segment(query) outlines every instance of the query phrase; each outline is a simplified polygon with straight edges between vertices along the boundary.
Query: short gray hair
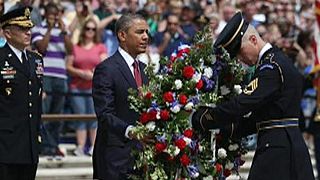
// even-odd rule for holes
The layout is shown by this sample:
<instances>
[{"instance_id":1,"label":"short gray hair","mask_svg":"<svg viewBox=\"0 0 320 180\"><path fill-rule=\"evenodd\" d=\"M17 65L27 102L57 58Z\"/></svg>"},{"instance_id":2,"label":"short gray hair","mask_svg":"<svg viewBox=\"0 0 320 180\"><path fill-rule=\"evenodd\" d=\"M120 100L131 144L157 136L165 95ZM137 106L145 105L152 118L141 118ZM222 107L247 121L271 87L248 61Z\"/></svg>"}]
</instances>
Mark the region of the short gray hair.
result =
<instances>
[{"instance_id":1,"label":"short gray hair","mask_svg":"<svg viewBox=\"0 0 320 180\"><path fill-rule=\"evenodd\" d=\"M115 25L115 32L117 37L118 37L118 33L121 31L127 32L129 28L133 25L133 21L137 19L140 19L145 21L145 18L139 14L125 14L121 16L117 21Z\"/></svg>"}]
</instances>

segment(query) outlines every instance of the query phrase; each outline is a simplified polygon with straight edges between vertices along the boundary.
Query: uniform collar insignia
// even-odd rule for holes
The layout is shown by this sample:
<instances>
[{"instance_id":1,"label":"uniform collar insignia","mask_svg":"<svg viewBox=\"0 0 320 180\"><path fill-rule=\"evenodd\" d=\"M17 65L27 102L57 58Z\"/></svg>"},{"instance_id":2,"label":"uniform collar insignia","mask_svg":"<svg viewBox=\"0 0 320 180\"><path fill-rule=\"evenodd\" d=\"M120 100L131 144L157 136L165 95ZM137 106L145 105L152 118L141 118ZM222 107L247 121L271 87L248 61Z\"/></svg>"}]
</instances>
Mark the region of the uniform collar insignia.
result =
<instances>
[{"instance_id":1,"label":"uniform collar insignia","mask_svg":"<svg viewBox=\"0 0 320 180\"><path fill-rule=\"evenodd\" d=\"M30 12L29 8L26 8L24 14L25 16L29 18L30 14Z\"/></svg>"}]
</instances>

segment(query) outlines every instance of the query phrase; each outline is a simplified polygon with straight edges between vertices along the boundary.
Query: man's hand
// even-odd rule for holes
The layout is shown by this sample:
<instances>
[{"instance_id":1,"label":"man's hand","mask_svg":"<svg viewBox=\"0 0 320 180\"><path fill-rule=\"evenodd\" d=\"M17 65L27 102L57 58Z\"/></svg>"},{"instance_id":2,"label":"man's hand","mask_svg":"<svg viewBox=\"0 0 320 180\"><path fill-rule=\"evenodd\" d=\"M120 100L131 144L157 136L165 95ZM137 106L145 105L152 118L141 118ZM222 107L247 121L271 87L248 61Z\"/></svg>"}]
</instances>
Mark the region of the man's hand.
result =
<instances>
[{"instance_id":1,"label":"man's hand","mask_svg":"<svg viewBox=\"0 0 320 180\"><path fill-rule=\"evenodd\" d=\"M142 137L138 137L138 136L135 132L133 127L130 131L129 129L128 136L130 139L139 141L142 145L143 146L148 145L146 144L154 143L155 140L154 140L153 136L146 134L146 135Z\"/></svg>"}]
</instances>

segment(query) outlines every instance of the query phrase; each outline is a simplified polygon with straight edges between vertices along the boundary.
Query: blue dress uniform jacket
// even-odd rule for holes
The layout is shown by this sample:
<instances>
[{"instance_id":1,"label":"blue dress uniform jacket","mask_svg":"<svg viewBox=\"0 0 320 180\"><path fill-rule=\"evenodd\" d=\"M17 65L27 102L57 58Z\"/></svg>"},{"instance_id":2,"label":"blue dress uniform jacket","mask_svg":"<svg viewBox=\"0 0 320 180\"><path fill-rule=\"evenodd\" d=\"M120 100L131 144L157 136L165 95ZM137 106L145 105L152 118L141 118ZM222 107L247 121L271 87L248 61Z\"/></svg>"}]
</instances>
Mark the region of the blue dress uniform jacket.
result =
<instances>
[{"instance_id":1,"label":"blue dress uniform jacket","mask_svg":"<svg viewBox=\"0 0 320 180\"><path fill-rule=\"evenodd\" d=\"M220 104L215 108L209 108L199 111L203 113L194 116L202 117L199 122L203 128L209 129L219 127L227 126L233 123L233 136L238 137L258 132L258 136L257 147L249 175L249 180L314 180L313 171L308 151L297 124L297 121L300 115L300 111L299 107L302 93L302 77L295 68L289 58L276 48L272 48L265 52L257 66L253 79L243 93L236 97L230 101ZM249 118L238 118L250 114Z\"/></svg>"},{"instance_id":2,"label":"blue dress uniform jacket","mask_svg":"<svg viewBox=\"0 0 320 180\"><path fill-rule=\"evenodd\" d=\"M39 144L41 140L39 133L41 114L41 100L42 86L43 64L42 57L33 52L29 51L26 54L30 69L23 66L19 59L6 43L4 47L0 48L0 126L0 163L13 164L34 164L38 163Z\"/></svg>"}]
</instances>

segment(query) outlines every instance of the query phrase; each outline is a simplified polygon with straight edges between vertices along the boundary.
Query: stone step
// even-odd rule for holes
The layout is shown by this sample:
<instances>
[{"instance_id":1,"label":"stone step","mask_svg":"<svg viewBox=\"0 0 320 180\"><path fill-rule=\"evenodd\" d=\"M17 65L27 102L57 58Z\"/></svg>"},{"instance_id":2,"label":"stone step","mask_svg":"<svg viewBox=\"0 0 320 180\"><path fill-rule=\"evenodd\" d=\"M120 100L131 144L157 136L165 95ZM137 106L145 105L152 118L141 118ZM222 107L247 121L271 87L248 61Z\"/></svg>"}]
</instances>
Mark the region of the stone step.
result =
<instances>
[{"instance_id":1,"label":"stone step","mask_svg":"<svg viewBox=\"0 0 320 180\"><path fill-rule=\"evenodd\" d=\"M37 173L36 180L83 180L92 179L92 175L93 171L92 166L92 160L90 156L86 156L80 157L74 156L71 152L77 147L72 144L63 144L59 147L68 154L63 158L59 159L54 159L46 157L40 157L38 170ZM254 154L254 152L250 151L242 158L247 162L241 167L239 172L240 176L233 175L227 178L227 180L234 180L247 179L250 168ZM310 153L315 175L317 176L317 172L315 168L315 163L316 165L314 154L311 150Z\"/></svg>"},{"instance_id":2,"label":"stone step","mask_svg":"<svg viewBox=\"0 0 320 180\"><path fill-rule=\"evenodd\" d=\"M92 179L93 170L92 167L79 167L77 168L55 168L45 169L41 168L37 170L36 180L70 180L75 179L79 180L86 179Z\"/></svg>"}]
</instances>

